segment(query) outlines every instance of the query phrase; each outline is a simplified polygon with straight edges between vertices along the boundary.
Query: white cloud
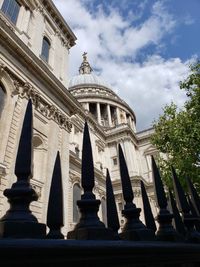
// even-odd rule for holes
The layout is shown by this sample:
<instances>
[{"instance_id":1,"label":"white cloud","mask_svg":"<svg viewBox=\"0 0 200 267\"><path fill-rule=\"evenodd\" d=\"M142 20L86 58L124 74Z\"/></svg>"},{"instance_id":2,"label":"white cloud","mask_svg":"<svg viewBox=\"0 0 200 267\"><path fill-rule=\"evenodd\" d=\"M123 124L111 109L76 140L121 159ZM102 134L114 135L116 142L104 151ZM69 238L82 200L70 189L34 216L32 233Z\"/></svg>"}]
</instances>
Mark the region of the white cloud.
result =
<instances>
[{"instance_id":1,"label":"white cloud","mask_svg":"<svg viewBox=\"0 0 200 267\"><path fill-rule=\"evenodd\" d=\"M102 77L113 86L114 90L131 106L136 113L138 129L146 127L150 127L152 120L157 117L161 111L161 107L172 100L176 102L179 106L183 104L185 97L183 92L178 88L178 84L188 72L187 64L176 58L165 60L158 55L151 55L145 58L143 63L133 62L138 54L144 48L151 44L155 45L158 50L163 48L162 38L172 31L176 25L176 21L174 19L165 8L162 1L158 1L154 3L150 14L143 23L134 26L134 21L130 19L130 16L124 17L119 13L118 9L110 8L110 13L105 13L100 4L97 11L93 13L84 6L84 1L76 0L54 0L54 2L78 38L76 46L71 49L70 61L71 73L73 75L77 74L82 58L81 56L84 51L88 51L88 57L92 67L101 70Z\"/></svg>"},{"instance_id":2,"label":"white cloud","mask_svg":"<svg viewBox=\"0 0 200 267\"><path fill-rule=\"evenodd\" d=\"M103 72L103 75L109 80L113 82L114 78L114 87L119 88L118 93L121 98L126 100L127 103L132 107L136 114L137 120L137 128L141 129L150 127L152 120L157 118L162 111L162 107L167 103L169 104L172 100L180 107L185 101L185 93L179 89L179 81L188 75L188 69L187 64L184 64L181 60L177 58L169 60L164 60L159 56L155 56L150 57L142 64L132 64L128 63L118 64L107 62Z\"/></svg>"}]
</instances>

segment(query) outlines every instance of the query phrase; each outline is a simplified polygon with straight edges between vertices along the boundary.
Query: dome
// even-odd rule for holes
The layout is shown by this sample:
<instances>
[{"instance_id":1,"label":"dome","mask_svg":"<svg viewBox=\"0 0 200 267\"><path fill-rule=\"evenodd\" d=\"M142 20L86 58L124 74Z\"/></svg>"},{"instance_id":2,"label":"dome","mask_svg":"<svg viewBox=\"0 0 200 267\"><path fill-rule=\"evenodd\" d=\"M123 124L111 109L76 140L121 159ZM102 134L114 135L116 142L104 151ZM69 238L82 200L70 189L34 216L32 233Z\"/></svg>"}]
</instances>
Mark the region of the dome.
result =
<instances>
[{"instance_id":1,"label":"dome","mask_svg":"<svg viewBox=\"0 0 200 267\"><path fill-rule=\"evenodd\" d=\"M83 56L83 61L79 69L79 75L74 76L69 82L69 88L70 90L73 86L74 87L81 85L86 85L90 84L93 85L102 86L107 88L111 88L111 86L102 79L96 75L91 71L93 71L88 61L87 60L87 56L86 58L87 53L84 53Z\"/></svg>"},{"instance_id":2,"label":"dome","mask_svg":"<svg viewBox=\"0 0 200 267\"><path fill-rule=\"evenodd\" d=\"M115 127L119 124L128 124L135 131L135 123L136 119L133 110L129 107L127 103L120 98L111 88L111 86L102 79L96 75L91 71L93 71L87 59L87 53L83 53L83 60L79 69L79 75L74 76L69 82L69 90L72 95L81 103L85 110L89 111L100 125L106 128Z\"/></svg>"},{"instance_id":3,"label":"dome","mask_svg":"<svg viewBox=\"0 0 200 267\"><path fill-rule=\"evenodd\" d=\"M69 88L80 85L89 84L91 84L105 87L110 88L110 85L93 73L86 73L84 74L80 74L73 77L69 82Z\"/></svg>"}]
</instances>

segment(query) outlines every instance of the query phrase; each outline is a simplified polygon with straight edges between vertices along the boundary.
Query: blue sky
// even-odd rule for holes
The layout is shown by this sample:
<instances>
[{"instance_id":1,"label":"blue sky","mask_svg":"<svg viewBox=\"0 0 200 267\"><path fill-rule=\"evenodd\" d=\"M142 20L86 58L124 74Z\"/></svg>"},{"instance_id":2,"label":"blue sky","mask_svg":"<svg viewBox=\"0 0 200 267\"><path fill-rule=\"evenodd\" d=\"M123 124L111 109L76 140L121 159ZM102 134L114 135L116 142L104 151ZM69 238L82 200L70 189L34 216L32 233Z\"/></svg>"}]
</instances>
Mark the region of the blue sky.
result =
<instances>
[{"instance_id":1,"label":"blue sky","mask_svg":"<svg viewBox=\"0 0 200 267\"><path fill-rule=\"evenodd\" d=\"M75 47L71 49L70 56L70 76L77 75L82 59L82 54L84 51L88 52L88 59L95 72L108 82L116 93L127 102L136 113L137 121L137 130L140 130L151 127L153 120L157 118L162 112L162 107L167 104L173 101L181 108L186 98L184 92L179 89L179 81L184 79L189 73L188 65L196 59L194 58L200 58L200 0L104 0L54 0L55 5L62 14L68 24L74 32L78 39Z\"/></svg>"}]
</instances>

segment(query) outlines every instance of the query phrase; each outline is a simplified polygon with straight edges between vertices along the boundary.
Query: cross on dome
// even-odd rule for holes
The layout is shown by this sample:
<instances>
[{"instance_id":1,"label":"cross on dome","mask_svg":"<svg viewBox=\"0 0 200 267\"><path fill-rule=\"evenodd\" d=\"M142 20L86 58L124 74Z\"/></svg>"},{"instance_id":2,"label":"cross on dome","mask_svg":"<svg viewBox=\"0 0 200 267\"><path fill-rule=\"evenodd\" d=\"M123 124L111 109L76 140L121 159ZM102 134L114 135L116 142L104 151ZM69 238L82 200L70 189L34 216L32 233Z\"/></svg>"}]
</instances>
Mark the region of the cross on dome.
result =
<instances>
[{"instance_id":1,"label":"cross on dome","mask_svg":"<svg viewBox=\"0 0 200 267\"><path fill-rule=\"evenodd\" d=\"M83 61L86 62L87 60L87 52L84 52L82 56L83 56Z\"/></svg>"},{"instance_id":2,"label":"cross on dome","mask_svg":"<svg viewBox=\"0 0 200 267\"><path fill-rule=\"evenodd\" d=\"M83 62L82 62L80 67L79 70L79 74L89 74L93 71L88 61L87 60L87 52L84 52L82 56L83 56Z\"/></svg>"}]
</instances>

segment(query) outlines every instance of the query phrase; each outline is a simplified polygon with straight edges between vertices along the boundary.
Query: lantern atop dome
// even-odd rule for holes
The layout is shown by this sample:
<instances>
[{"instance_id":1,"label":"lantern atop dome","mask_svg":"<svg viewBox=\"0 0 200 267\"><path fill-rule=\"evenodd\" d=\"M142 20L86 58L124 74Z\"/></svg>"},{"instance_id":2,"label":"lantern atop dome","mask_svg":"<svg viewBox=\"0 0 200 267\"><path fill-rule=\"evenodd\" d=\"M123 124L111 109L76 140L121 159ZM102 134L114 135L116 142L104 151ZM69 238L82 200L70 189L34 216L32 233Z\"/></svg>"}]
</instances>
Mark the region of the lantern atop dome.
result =
<instances>
[{"instance_id":1,"label":"lantern atop dome","mask_svg":"<svg viewBox=\"0 0 200 267\"><path fill-rule=\"evenodd\" d=\"M83 56L83 62L82 62L80 67L79 70L79 74L90 74L93 70L90 65L87 59L87 52L84 52L82 56Z\"/></svg>"}]
</instances>

